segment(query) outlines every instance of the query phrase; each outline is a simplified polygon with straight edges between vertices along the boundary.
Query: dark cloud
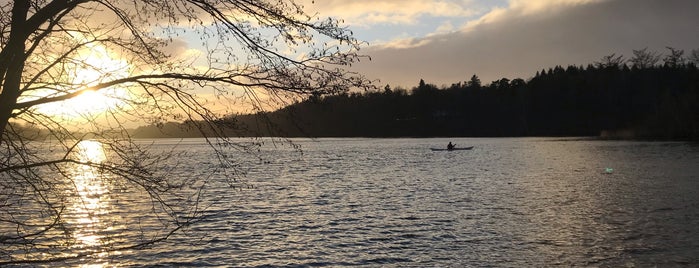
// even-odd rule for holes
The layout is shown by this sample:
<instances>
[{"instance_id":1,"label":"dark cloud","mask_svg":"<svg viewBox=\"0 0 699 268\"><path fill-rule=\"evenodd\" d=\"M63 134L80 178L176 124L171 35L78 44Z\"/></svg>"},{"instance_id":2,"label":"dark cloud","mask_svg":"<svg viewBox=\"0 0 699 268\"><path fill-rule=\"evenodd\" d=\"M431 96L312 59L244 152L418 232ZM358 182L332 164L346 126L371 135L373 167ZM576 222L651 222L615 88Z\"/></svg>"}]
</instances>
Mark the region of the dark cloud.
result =
<instances>
[{"instance_id":1,"label":"dark cloud","mask_svg":"<svg viewBox=\"0 0 699 268\"><path fill-rule=\"evenodd\" d=\"M699 48L699 0L611 0L528 14L504 11L499 19L490 22L469 26L465 31L428 37L423 40L412 40L413 44L428 43L417 47L405 48L372 47L367 50L374 60L358 65L359 69L370 76L381 79L382 84L413 86L421 78L436 84L447 84L468 79L473 74L478 74L485 83L500 78L530 78L536 71L557 65L588 64L613 53L631 56L633 49L647 48L664 53L666 45L688 51Z\"/></svg>"}]
</instances>

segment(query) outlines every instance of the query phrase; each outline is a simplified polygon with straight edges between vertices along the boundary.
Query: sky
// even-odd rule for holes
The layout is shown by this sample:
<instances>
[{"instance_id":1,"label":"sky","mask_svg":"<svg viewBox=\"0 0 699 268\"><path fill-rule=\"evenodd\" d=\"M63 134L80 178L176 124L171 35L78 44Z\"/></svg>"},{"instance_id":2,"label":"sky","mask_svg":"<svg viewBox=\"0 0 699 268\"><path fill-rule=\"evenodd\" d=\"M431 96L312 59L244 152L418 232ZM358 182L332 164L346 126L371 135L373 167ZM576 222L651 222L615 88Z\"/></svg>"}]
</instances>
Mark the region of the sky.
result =
<instances>
[{"instance_id":1,"label":"sky","mask_svg":"<svg viewBox=\"0 0 699 268\"><path fill-rule=\"evenodd\" d=\"M357 38L368 42L361 52L373 58L352 66L352 70L365 74L379 89L386 85L409 89L418 85L420 78L439 87L469 80L474 73L486 84L501 78L531 78L539 71L561 65L586 65L612 54L630 57L635 48L664 53L668 46L689 51L699 48L699 0L293 0L306 6L308 12L319 16L342 19L343 25L349 27ZM205 48L196 34L188 33L174 39L168 48L173 55L196 58L204 62ZM202 91L200 95L203 99L219 100L212 91ZM228 113L228 107L212 106L217 112ZM96 99L87 98L81 102L100 102ZM252 108L235 106L245 112Z\"/></svg>"},{"instance_id":2,"label":"sky","mask_svg":"<svg viewBox=\"0 0 699 268\"><path fill-rule=\"evenodd\" d=\"M647 49L665 54L668 46L685 50L685 54L699 47L699 0L691 0L324 0L306 3L308 7L318 11L320 15L342 18L358 38L370 44L361 51L373 58L352 67L371 78L379 80L378 84L410 88L417 85L420 79L439 86L467 80L476 73L485 84L501 78L532 78L538 70L555 66L586 65L611 54L622 55L630 59L633 49Z\"/></svg>"}]
</instances>

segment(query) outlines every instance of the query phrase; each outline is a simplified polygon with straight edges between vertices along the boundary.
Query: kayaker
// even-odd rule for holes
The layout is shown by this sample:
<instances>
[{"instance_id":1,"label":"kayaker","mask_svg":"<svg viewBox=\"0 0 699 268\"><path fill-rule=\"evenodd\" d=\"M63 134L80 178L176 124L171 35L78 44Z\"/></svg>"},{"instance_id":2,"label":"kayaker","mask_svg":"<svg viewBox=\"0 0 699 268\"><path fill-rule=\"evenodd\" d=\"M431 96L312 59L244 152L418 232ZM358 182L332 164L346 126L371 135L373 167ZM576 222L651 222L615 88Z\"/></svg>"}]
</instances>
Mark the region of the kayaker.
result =
<instances>
[{"instance_id":1,"label":"kayaker","mask_svg":"<svg viewBox=\"0 0 699 268\"><path fill-rule=\"evenodd\" d=\"M447 150L453 150L455 148L455 144L454 146L451 142L451 140L447 146Z\"/></svg>"}]
</instances>

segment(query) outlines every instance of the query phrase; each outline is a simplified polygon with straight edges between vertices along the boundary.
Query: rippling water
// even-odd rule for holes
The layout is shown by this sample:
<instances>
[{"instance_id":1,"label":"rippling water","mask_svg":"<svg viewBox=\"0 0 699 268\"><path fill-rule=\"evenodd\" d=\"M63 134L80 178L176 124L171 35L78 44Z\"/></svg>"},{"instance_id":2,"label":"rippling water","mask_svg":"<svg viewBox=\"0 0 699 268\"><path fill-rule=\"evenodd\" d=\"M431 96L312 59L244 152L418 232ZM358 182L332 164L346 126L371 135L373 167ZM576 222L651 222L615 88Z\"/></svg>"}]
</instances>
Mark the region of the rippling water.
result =
<instances>
[{"instance_id":1,"label":"rippling water","mask_svg":"<svg viewBox=\"0 0 699 268\"><path fill-rule=\"evenodd\" d=\"M204 221L149 249L123 252L117 255L103 257L98 264L119 265L157 265L261 267L347 266L432 267L495 266L515 267L528 266L699 266L699 146L685 143L517 138L511 139L343 139L297 140L303 149L302 153L290 148L268 144L262 147L265 161L246 159L245 187L233 189L212 183L208 189L211 216ZM199 140L190 140L180 148L197 154L191 170L204 169L215 160ZM471 151L431 152L430 147L445 146L450 140L460 146L475 146ZM96 264L87 259L77 264Z\"/></svg>"}]
</instances>

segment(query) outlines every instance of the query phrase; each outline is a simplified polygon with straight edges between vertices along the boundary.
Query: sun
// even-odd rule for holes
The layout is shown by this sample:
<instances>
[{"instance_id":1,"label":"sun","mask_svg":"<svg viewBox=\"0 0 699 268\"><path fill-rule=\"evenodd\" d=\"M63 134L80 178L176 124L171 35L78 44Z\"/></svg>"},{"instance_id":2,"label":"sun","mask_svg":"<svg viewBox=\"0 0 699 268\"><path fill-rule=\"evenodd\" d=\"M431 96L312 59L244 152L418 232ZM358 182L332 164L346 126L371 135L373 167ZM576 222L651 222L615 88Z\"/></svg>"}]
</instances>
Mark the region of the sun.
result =
<instances>
[{"instance_id":1,"label":"sun","mask_svg":"<svg viewBox=\"0 0 699 268\"><path fill-rule=\"evenodd\" d=\"M82 117L89 117L108 112L112 112L122 107L124 103L132 97L128 89L121 87L110 87L97 90L91 90L90 88L99 84L123 78L128 77L130 73L131 67L127 62L115 56L102 46L94 45L77 57L79 64L65 70L68 74L66 84L70 87L57 95L74 92L81 92L80 94L72 98L59 102L45 104L37 107L38 111L56 117L71 119ZM47 92L45 95L56 94L55 92Z\"/></svg>"},{"instance_id":2,"label":"sun","mask_svg":"<svg viewBox=\"0 0 699 268\"><path fill-rule=\"evenodd\" d=\"M73 99L67 101L68 106L70 109L65 111L80 114L87 114L104 112L119 107L119 105L123 103L123 99L127 97L125 91L117 89L115 90L105 89L99 91L89 90L82 93Z\"/></svg>"}]
</instances>

